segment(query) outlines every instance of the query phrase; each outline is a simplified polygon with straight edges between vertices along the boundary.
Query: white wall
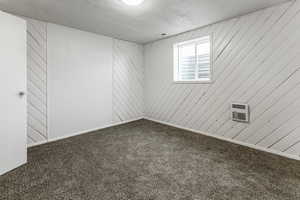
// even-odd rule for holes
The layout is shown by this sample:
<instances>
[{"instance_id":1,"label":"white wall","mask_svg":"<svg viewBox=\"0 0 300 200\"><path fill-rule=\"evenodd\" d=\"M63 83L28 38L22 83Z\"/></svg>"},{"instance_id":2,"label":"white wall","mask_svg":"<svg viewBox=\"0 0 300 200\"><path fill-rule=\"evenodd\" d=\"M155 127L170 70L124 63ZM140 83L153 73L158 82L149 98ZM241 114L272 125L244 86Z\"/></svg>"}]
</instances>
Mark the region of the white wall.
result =
<instances>
[{"instance_id":1,"label":"white wall","mask_svg":"<svg viewBox=\"0 0 300 200\"><path fill-rule=\"evenodd\" d=\"M27 142L28 146L32 146L79 133L138 119L143 117L144 106L143 91L144 68L143 65L143 46L137 44L99 35L81 31L63 26L48 23L41 21L23 17L27 22L27 73L28 85L27 90L28 96L27 101L28 105ZM47 101L54 97L50 95L50 83L59 90L54 89L53 92L56 97L52 103ZM50 106L53 106L53 120L48 119L50 116ZM83 116L73 110L76 106L77 111L83 111ZM52 30L51 41L47 38ZM59 118L67 123L59 122ZM92 91L97 89L96 95ZM47 57L47 52L52 54ZM52 81L47 82L50 77ZM65 84L68 83L68 90ZM59 110L59 106L64 108ZM66 93L61 96L60 93ZM70 74L65 71L69 70ZM48 25L51 30L48 30Z\"/></svg>"},{"instance_id":2,"label":"white wall","mask_svg":"<svg viewBox=\"0 0 300 200\"><path fill-rule=\"evenodd\" d=\"M28 135L27 144L31 146L83 132L133 120L143 117L143 80L144 76L143 59L143 47L140 45L73 29L28 18L25 18L27 22L27 50L28 86L27 90L28 96Z\"/></svg>"},{"instance_id":3,"label":"white wall","mask_svg":"<svg viewBox=\"0 0 300 200\"><path fill-rule=\"evenodd\" d=\"M300 156L300 59L299 55L300 51L300 1L293 1L247 15L212 25L193 31L146 45L145 50L145 110L146 117L165 122L234 141L252 145L258 148L262 148L287 155ZM213 84L176 84L172 83L173 73L173 44L206 35L212 33L214 34L213 49L214 53ZM248 103L251 109L251 124L246 124L233 122L230 118L230 105L232 101Z\"/></svg>"},{"instance_id":4,"label":"white wall","mask_svg":"<svg viewBox=\"0 0 300 200\"><path fill-rule=\"evenodd\" d=\"M49 129L49 139L57 138L100 127L106 126L112 123L112 48L113 42L112 38L107 37L85 32L53 24L48 24L48 71Z\"/></svg>"}]
</instances>

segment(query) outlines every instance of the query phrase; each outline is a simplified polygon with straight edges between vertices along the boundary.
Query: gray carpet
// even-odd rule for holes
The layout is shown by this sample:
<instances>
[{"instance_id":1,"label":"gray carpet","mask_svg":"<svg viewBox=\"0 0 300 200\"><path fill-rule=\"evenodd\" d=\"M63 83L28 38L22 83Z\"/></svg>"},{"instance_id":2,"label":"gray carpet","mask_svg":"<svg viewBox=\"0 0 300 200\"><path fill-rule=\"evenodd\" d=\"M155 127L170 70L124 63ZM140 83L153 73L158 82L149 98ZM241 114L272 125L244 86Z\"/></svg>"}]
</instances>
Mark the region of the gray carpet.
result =
<instances>
[{"instance_id":1,"label":"gray carpet","mask_svg":"<svg viewBox=\"0 0 300 200\"><path fill-rule=\"evenodd\" d=\"M285 200L300 199L300 162L295 161L264 153L189 132L144 120L135 122L47 144L29 149L28 164L0 177L0 200L7 200L140 200L211 200L215 199L226 200L246 199L273 200Z\"/></svg>"}]
</instances>

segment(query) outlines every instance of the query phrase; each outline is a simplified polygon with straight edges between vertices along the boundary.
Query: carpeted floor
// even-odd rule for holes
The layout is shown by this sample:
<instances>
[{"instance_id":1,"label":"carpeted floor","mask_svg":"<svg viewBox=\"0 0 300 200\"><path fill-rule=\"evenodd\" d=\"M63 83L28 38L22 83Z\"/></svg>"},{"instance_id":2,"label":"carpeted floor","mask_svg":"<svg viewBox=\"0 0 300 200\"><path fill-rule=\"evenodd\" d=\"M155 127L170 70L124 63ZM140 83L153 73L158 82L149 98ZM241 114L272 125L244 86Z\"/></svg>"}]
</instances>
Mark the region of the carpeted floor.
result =
<instances>
[{"instance_id":1,"label":"carpeted floor","mask_svg":"<svg viewBox=\"0 0 300 200\"><path fill-rule=\"evenodd\" d=\"M140 200L234 200L238 199L243 200L287 200L300 199L300 162L295 161L256 151L243 147L167 126L144 120L135 122L47 144L29 149L28 164L0 177L0 200Z\"/></svg>"}]
</instances>

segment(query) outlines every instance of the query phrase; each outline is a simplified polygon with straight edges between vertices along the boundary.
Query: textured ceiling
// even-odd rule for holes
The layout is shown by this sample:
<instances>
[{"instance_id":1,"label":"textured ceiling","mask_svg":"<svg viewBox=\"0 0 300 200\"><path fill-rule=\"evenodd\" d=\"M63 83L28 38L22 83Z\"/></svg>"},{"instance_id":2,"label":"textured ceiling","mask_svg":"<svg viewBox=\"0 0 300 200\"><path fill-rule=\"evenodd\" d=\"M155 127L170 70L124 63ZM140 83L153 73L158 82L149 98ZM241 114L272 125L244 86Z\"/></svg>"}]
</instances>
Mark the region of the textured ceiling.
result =
<instances>
[{"instance_id":1,"label":"textured ceiling","mask_svg":"<svg viewBox=\"0 0 300 200\"><path fill-rule=\"evenodd\" d=\"M248 13L263 8L287 1L285 0L146 0L142 5L135 7L131 7L123 4L121 0L0 0L0 10L6 11L11 13L71 27L130 41L141 43L145 43L162 38L161 33L167 33L169 36L190 30L236 16Z\"/></svg>"}]
</instances>

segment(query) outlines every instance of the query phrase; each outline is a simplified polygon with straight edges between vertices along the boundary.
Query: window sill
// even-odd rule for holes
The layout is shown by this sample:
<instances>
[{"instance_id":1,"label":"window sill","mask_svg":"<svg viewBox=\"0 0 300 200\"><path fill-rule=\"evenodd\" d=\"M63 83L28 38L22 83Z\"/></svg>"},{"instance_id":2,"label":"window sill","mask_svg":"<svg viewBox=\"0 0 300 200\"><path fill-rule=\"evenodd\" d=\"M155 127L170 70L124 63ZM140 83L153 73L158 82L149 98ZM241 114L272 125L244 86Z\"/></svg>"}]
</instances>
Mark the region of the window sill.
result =
<instances>
[{"instance_id":1,"label":"window sill","mask_svg":"<svg viewBox=\"0 0 300 200\"><path fill-rule=\"evenodd\" d=\"M174 84L211 84L214 82L211 80L207 81L173 81Z\"/></svg>"}]
</instances>

